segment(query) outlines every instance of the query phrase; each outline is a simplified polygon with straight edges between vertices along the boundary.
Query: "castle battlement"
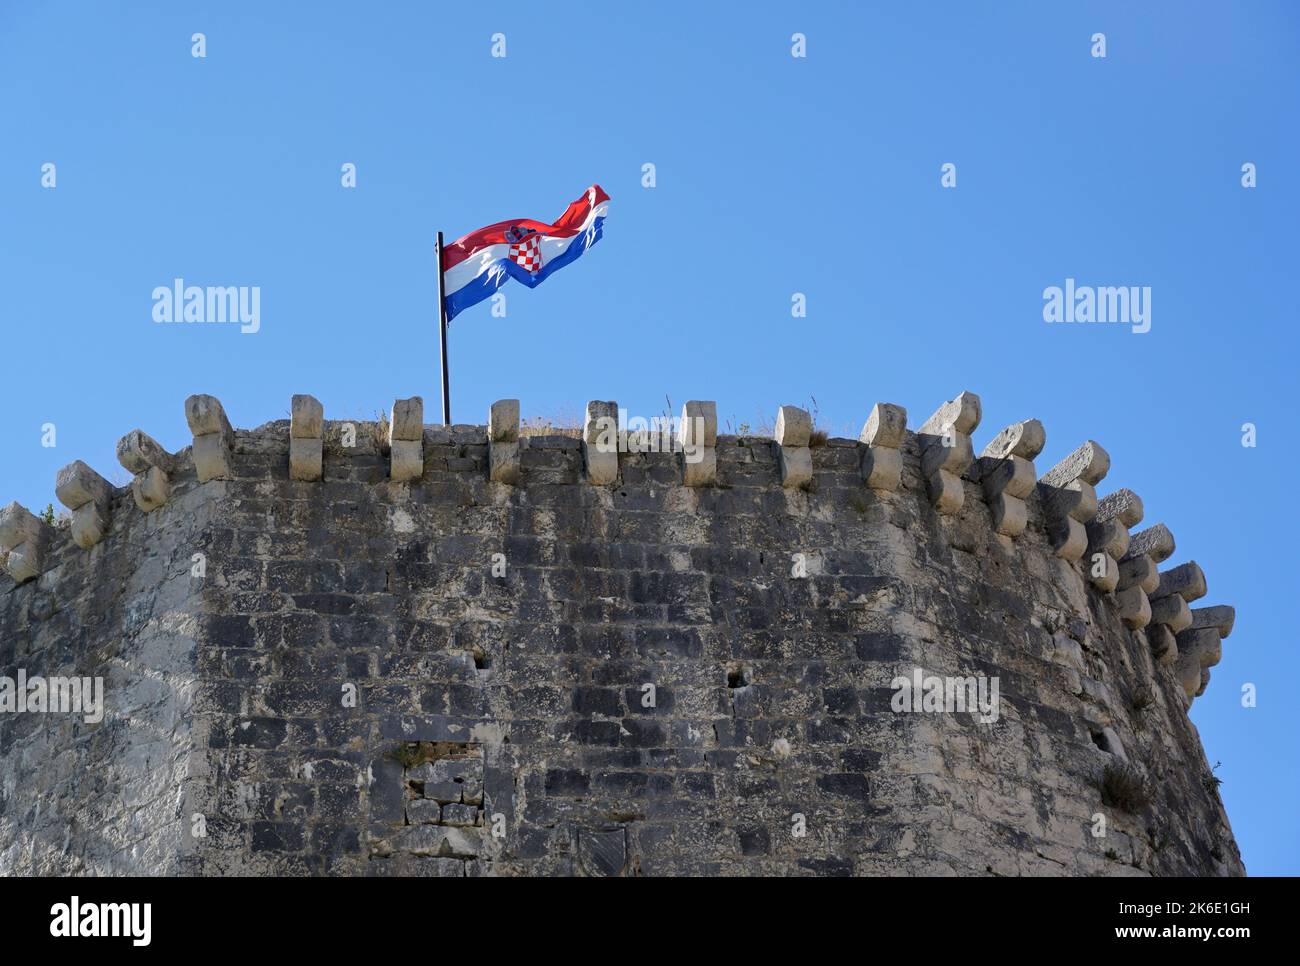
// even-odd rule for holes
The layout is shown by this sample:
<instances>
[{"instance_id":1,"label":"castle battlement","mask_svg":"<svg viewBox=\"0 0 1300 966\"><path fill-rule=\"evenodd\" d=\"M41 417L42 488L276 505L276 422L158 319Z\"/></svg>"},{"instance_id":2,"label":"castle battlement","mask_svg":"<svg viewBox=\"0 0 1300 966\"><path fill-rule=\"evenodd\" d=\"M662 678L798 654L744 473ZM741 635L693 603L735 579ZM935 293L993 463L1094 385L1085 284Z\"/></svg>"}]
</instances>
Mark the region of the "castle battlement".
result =
<instances>
[{"instance_id":1,"label":"castle battlement","mask_svg":"<svg viewBox=\"0 0 1300 966\"><path fill-rule=\"evenodd\" d=\"M121 438L116 455L133 480L118 488L81 460L59 470L55 492L72 519L54 527L14 502L0 510L0 672L97 674L107 678L105 722L0 716L0 870L409 874L706 872L1241 873L1240 861L1187 708L1206 688L1234 618L1231 606L1190 607L1207 595L1206 575L1194 561L1160 570L1176 549L1169 527L1147 524L1142 498L1126 488L1101 493L1111 458L1091 439L1040 474L1046 429L1033 418L992 432L977 456L981 399L964 391L911 430L903 406L875 404L858 439L827 438L800 407L780 406L772 438L719 434L714 402L688 401L672 435L620 432L616 402L593 401L575 434L524 435L517 399L494 402L485 425L426 426L420 397L396 400L385 423L329 419L313 396L292 396L291 418L237 431L212 395L184 401L193 445L173 454L139 429ZM915 672L999 680L1001 707L993 717L899 712L896 681ZM87 807L66 847L63 818ZM1099 840L1091 830L1101 814L1111 830ZM37 761L63 763L42 778Z\"/></svg>"}]
</instances>

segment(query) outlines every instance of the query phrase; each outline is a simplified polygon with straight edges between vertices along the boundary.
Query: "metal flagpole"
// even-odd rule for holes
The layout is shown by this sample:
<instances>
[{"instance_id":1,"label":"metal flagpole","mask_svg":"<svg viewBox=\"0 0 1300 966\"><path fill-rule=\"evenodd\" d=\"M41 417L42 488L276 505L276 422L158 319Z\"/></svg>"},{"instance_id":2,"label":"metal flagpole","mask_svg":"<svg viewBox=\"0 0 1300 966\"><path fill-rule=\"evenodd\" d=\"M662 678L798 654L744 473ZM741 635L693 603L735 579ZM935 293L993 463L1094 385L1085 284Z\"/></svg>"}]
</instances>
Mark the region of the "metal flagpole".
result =
<instances>
[{"instance_id":1,"label":"metal flagpole","mask_svg":"<svg viewBox=\"0 0 1300 966\"><path fill-rule=\"evenodd\" d=\"M443 234L440 230L437 234L438 299L440 330L443 417L445 426L451 426L450 410L446 313L443 268Z\"/></svg>"}]
</instances>

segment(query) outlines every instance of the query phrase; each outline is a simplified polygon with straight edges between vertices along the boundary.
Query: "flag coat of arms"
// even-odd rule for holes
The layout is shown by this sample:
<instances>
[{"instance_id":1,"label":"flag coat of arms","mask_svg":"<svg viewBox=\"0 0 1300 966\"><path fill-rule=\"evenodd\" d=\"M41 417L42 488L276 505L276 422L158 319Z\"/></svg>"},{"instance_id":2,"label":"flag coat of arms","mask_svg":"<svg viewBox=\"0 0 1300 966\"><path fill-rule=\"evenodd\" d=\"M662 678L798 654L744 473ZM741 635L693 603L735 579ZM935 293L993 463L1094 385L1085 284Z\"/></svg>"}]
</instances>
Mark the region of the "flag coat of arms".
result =
<instances>
[{"instance_id":1,"label":"flag coat of arms","mask_svg":"<svg viewBox=\"0 0 1300 966\"><path fill-rule=\"evenodd\" d=\"M442 256L445 314L448 321L465 309L487 298L512 277L531 288L562 267L574 261L601 238L609 197L598 185L593 185L552 224L529 219L514 219L500 222L470 233L445 247Z\"/></svg>"}]
</instances>

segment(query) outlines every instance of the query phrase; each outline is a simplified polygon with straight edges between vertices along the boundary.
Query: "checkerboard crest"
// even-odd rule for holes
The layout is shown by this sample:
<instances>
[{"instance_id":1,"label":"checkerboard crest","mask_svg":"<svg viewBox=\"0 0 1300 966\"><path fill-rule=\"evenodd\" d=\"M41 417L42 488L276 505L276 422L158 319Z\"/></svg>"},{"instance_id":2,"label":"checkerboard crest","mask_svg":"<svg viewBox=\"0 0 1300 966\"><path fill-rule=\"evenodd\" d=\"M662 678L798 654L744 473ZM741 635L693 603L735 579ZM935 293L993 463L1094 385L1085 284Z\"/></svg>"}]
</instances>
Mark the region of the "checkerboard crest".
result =
<instances>
[{"instance_id":1,"label":"checkerboard crest","mask_svg":"<svg viewBox=\"0 0 1300 966\"><path fill-rule=\"evenodd\" d=\"M509 234L512 240L509 248L508 257L531 274L535 274L541 267L540 234L530 229L523 229L516 227L510 230Z\"/></svg>"}]
</instances>

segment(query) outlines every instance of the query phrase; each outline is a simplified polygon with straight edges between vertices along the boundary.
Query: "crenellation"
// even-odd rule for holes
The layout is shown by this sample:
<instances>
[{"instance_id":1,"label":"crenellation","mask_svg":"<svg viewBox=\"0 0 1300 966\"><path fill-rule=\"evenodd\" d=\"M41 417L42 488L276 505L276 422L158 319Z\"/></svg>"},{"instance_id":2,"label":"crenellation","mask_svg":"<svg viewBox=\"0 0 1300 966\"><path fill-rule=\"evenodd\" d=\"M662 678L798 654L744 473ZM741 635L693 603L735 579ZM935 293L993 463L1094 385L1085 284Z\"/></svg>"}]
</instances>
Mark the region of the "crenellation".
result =
<instances>
[{"instance_id":1,"label":"crenellation","mask_svg":"<svg viewBox=\"0 0 1300 966\"><path fill-rule=\"evenodd\" d=\"M1033 463L1046 441L1037 419L1010 425L968 462L980 404L969 392L944 405L911 440L902 407L876 404L858 440L815 440L809 412L782 406L773 439L718 437L714 402L687 401L673 452L639 452L620 463L617 404L590 402L580 436L521 437L518 399L493 402L484 425L424 426L422 399L396 400L384 434L365 423L358 446L344 445L315 398L295 395L290 419L235 433L211 396L194 406L193 433L220 441L229 475L214 488L138 430L118 444L140 511L161 507L176 476L174 506L148 523L85 463L63 468L55 490L76 515L78 507L113 506L90 556L49 540L55 531L15 504L0 513L0 557L21 585L0 590L0 630L32 636L34 664L58 653L70 619L83 622L88 649L108 632L126 694L158 679L195 699L133 708L141 737L78 746L161 801L176 801L132 742L170 740L188 808L208 814L219 843L160 835L145 852L75 846L63 855L13 848L23 833L0 821L0 872L63 869L143 873L393 875L431 869L450 875L592 874L704 868L701 853L733 874L808 870L772 845L788 833L789 787L808 787L815 829L897 823L936 843L924 816L939 808L960 826L962 843L882 855L870 835L840 835L809 854L846 872L927 870L977 850L993 868L1033 872L1041 859L1100 874L1120 871L1088 834L1099 809L1116 821L1114 836L1144 833L1100 798L1098 773L1112 756L1174 775L1201 751L1184 711L1206 688L1234 619L1232 607L1188 608L1206 589L1195 562L1159 571L1174 546L1163 525L1128 534L1142 520L1142 501L1124 489L1097 499L1105 452L1090 442L1038 481ZM1197 783L1163 782L1155 792L1178 848L1133 852L1124 874L1240 874L1221 802ZM916 668L927 674L976 673L999 679L1003 697L997 729L940 716L899 722L890 682ZM1085 533L1085 549L1112 562L1111 587L1043 540L1061 508ZM1154 677L1163 694L1135 729L1123 703ZM248 819L246 794L294 797L272 820ZM946 499L944 474L983 493L993 513ZM121 838L118 812L98 809L86 836ZM1007 822L1031 837L1035 856L1005 841ZM1197 845L1208 827L1225 846L1216 858ZM356 707L339 706L343 684L358 687ZM198 554L207 575L174 567ZM497 814L507 823L504 839L487 831ZM1133 646L1150 647L1152 660L1132 661ZM972 765L977 744L994 764ZM709 821L677 815L688 804Z\"/></svg>"},{"instance_id":2,"label":"crenellation","mask_svg":"<svg viewBox=\"0 0 1300 966\"><path fill-rule=\"evenodd\" d=\"M1013 539L1023 533L1028 521L1028 499L1036 489L1036 471L1033 461L1041 452L1046 442L1045 431L1040 421L1032 419L1013 424L1000 432L985 448L970 470L971 477L982 485L986 501L990 507L994 528L997 533Z\"/></svg>"},{"instance_id":3,"label":"crenellation","mask_svg":"<svg viewBox=\"0 0 1300 966\"><path fill-rule=\"evenodd\" d=\"M922 470L931 504L942 515L955 515L960 511L964 501L963 477L974 460L971 434L979 425L982 415L980 396L965 390L955 398L945 403L931 415L917 432L922 448Z\"/></svg>"},{"instance_id":4,"label":"crenellation","mask_svg":"<svg viewBox=\"0 0 1300 966\"><path fill-rule=\"evenodd\" d=\"M1169 659L1176 661L1175 672L1190 699L1203 692L1202 672L1219 661L1218 642L1224 635L1219 627L1212 624L1198 627L1195 623L1195 614L1188 605L1207 594L1205 574L1194 560L1160 573L1157 588L1151 595L1153 621L1166 626L1176 640L1176 649ZM1213 638L1214 650L1207 649L1205 644ZM1221 619L1222 611L1213 616Z\"/></svg>"},{"instance_id":5,"label":"crenellation","mask_svg":"<svg viewBox=\"0 0 1300 966\"><path fill-rule=\"evenodd\" d=\"M1189 700L1203 694L1209 682L1210 668L1218 664L1222 657L1222 641L1231 634L1235 620L1235 611L1231 606L1220 606L1197 608L1191 611L1192 620L1189 626L1177 634L1177 658L1175 666L1175 674Z\"/></svg>"},{"instance_id":6,"label":"crenellation","mask_svg":"<svg viewBox=\"0 0 1300 966\"><path fill-rule=\"evenodd\" d=\"M495 401L490 408L487 427L489 478L494 482L515 485L519 483L521 474L520 451L520 401L515 398Z\"/></svg>"},{"instance_id":7,"label":"crenellation","mask_svg":"<svg viewBox=\"0 0 1300 966\"><path fill-rule=\"evenodd\" d=\"M1121 616L1126 626L1135 630L1148 627L1151 620L1150 594L1158 587L1158 575L1156 563L1145 553L1133 554L1131 528L1139 524L1144 517L1144 506L1140 498L1131 490L1121 488L1101 499L1093 523L1110 526L1122 525L1125 533L1122 548L1118 542L1113 547L1120 552L1110 554L1118 563L1115 596L1120 608ZM1158 639L1152 643L1153 655L1159 660L1172 640L1158 634ZM1090 543L1095 534L1089 530Z\"/></svg>"},{"instance_id":8,"label":"crenellation","mask_svg":"<svg viewBox=\"0 0 1300 966\"><path fill-rule=\"evenodd\" d=\"M143 431L137 429L122 437L117 444L116 453L120 465L134 476L130 487L135 502L139 509L147 513L157 509L166 503L170 494L170 478L177 470L177 459Z\"/></svg>"},{"instance_id":9,"label":"crenellation","mask_svg":"<svg viewBox=\"0 0 1300 966\"><path fill-rule=\"evenodd\" d=\"M51 538L51 528L28 510L14 501L0 510L0 546L7 554L5 563L6 571L17 584L23 584L39 576L43 568L45 551Z\"/></svg>"},{"instance_id":10,"label":"crenellation","mask_svg":"<svg viewBox=\"0 0 1300 966\"><path fill-rule=\"evenodd\" d=\"M1108 559L1106 564L1115 563L1113 583L1110 587L1098 583L1098 590L1113 590L1124 624L1134 630L1146 627L1151 619L1149 575L1141 566L1134 566L1127 561L1131 539L1130 529L1140 523L1144 515L1144 506L1138 495L1129 489L1121 488L1099 499L1093 519L1086 524L1089 556L1102 552ZM1146 561L1152 574L1155 569L1147 557L1143 556L1135 559Z\"/></svg>"},{"instance_id":11,"label":"crenellation","mask_svg":"<svg viewBox=\"0 0 1300 966\"><path fill-rule=\"evenodd\" d=\"M901 450L906 436L907 413L904 407L888 403L877 403L873 408L859 437L861 451L860 470L866 486L874 490L893 491L898 489L901 479L903 462Z\"/></svg>"},{"instance_id":12,"label":"crenellation","mask_svg":"<svg viewBox=\"0 0 1300 966\"><path fill-rule=\"evenodd\" d=\"M88 550L103 539L108 531L112 498L114 489L111 484L82 461L78 460L60 469L56 478L56 496L72 513L71 532L73 540L81 549Z\"/></svg>"},{"instance_id":13,"label":"crenellation","mask_svg":"<svg viewBox=\"0 0 1300 966\"><path fill-rule=\"evenodd\" d=\"M593 401L587 403L582 437L584 464L588 483L597 486L612 486L617 482L619 469L618 450L618 407L616 401Z\"/></svg>"},{"instance_id":14,"label":"crenellation","mask_svg":"<svg viewBox=\"0 0 1300 966\"><path fill-rule=\"evenodd\" d=\"M1190 624L1191 616L1187 601L1177 594L1159 595L1161 576L1156 567L1174 554L1176 546L1172 532L1163 524L1157 524L1131 535L1128 553L1122 563L1122 586L1139 586L1149 598L1151 614L1148 627L1148 640L1152 643L1153 654L1161 664L1168 664L1177 659L1177 649L1173 638ZM1154 629L1162 625L1167 629L1163 632Z\"/></svg>"},{"instance_id":15,"label":"crenellation","mask_svg":"<svg viewBox=\"0 0 1300 966\"><path fill-rule=\"evenodd\" d=\"M424 473L424 447L423 400L419 395L405 399L396 399L392 407L388 425L388 442L390 462L390 479L394 482L407 482L420 479Z\"/></svg>"},{"instance_id":16,"label":"crenellation","mask_svg":"<svg viewBox=\"0 0 1300 966\"><path fill-rule=\"evenodd\" d=\"M324 429L324 412L322 404L310 395L296 394L292 397L289 442L289 479L311 482L322 480L323 475Z\"/></svg>"},{"instance_id":17,"label":"crenellation","mask_svg":"<svg viewBox=\"0 0 1300 966\"><path fill-rule=\"evenodd\" d=\"M683 484L689 487L714 486L717 481L717 430L718 426L716 402L693 400L685 403L682 410L679 428L678 443L682 453Z\"/></svg>"},{"instance_id":18,"label":"crenellation","mask_svg":"<svg viewBox=\"0 0 1300 966\"><path fill-rule=\"evenodd\" d=\"M234 438L234 432L220 402L211 395L195 394L186 399L185 406L186 418L193 436L191 455L199 482L231 479L234 473L231 460L231 450Z\"/></svg>"},{"instance_id":19,"label":"crenellation","mask_svg":"<svg viewBox=\"0 0 1300 966\"><path fill-rule=\"evenodd\" d=\"M1109 454L1095 441L1087 441L1040 478L1038 486L1050 523L1050 533L1057 556L1072 563L1083 557L1089 543L1086 525L1095 517L1098 507L1095 485L1105 477L1110 465ZM1089 572L1094 582L1100 581L1102 586L1116 587L1117 569L1114 561L1102 554L1103 560L1089 559Z\"/></svg>"},{"instance_id":20,"label":"crenellation","mask_svg":"<svg viewBox=\"0 0 1300 966\"><path fill-rule=\"evenodd\" d=\"M805 489L812 483L813 469L810 445L813 427L811 414L804 409L788 405L779 407L774 436L778 451L781 485L788 489Z\"/></svg>"}]
</instances>

